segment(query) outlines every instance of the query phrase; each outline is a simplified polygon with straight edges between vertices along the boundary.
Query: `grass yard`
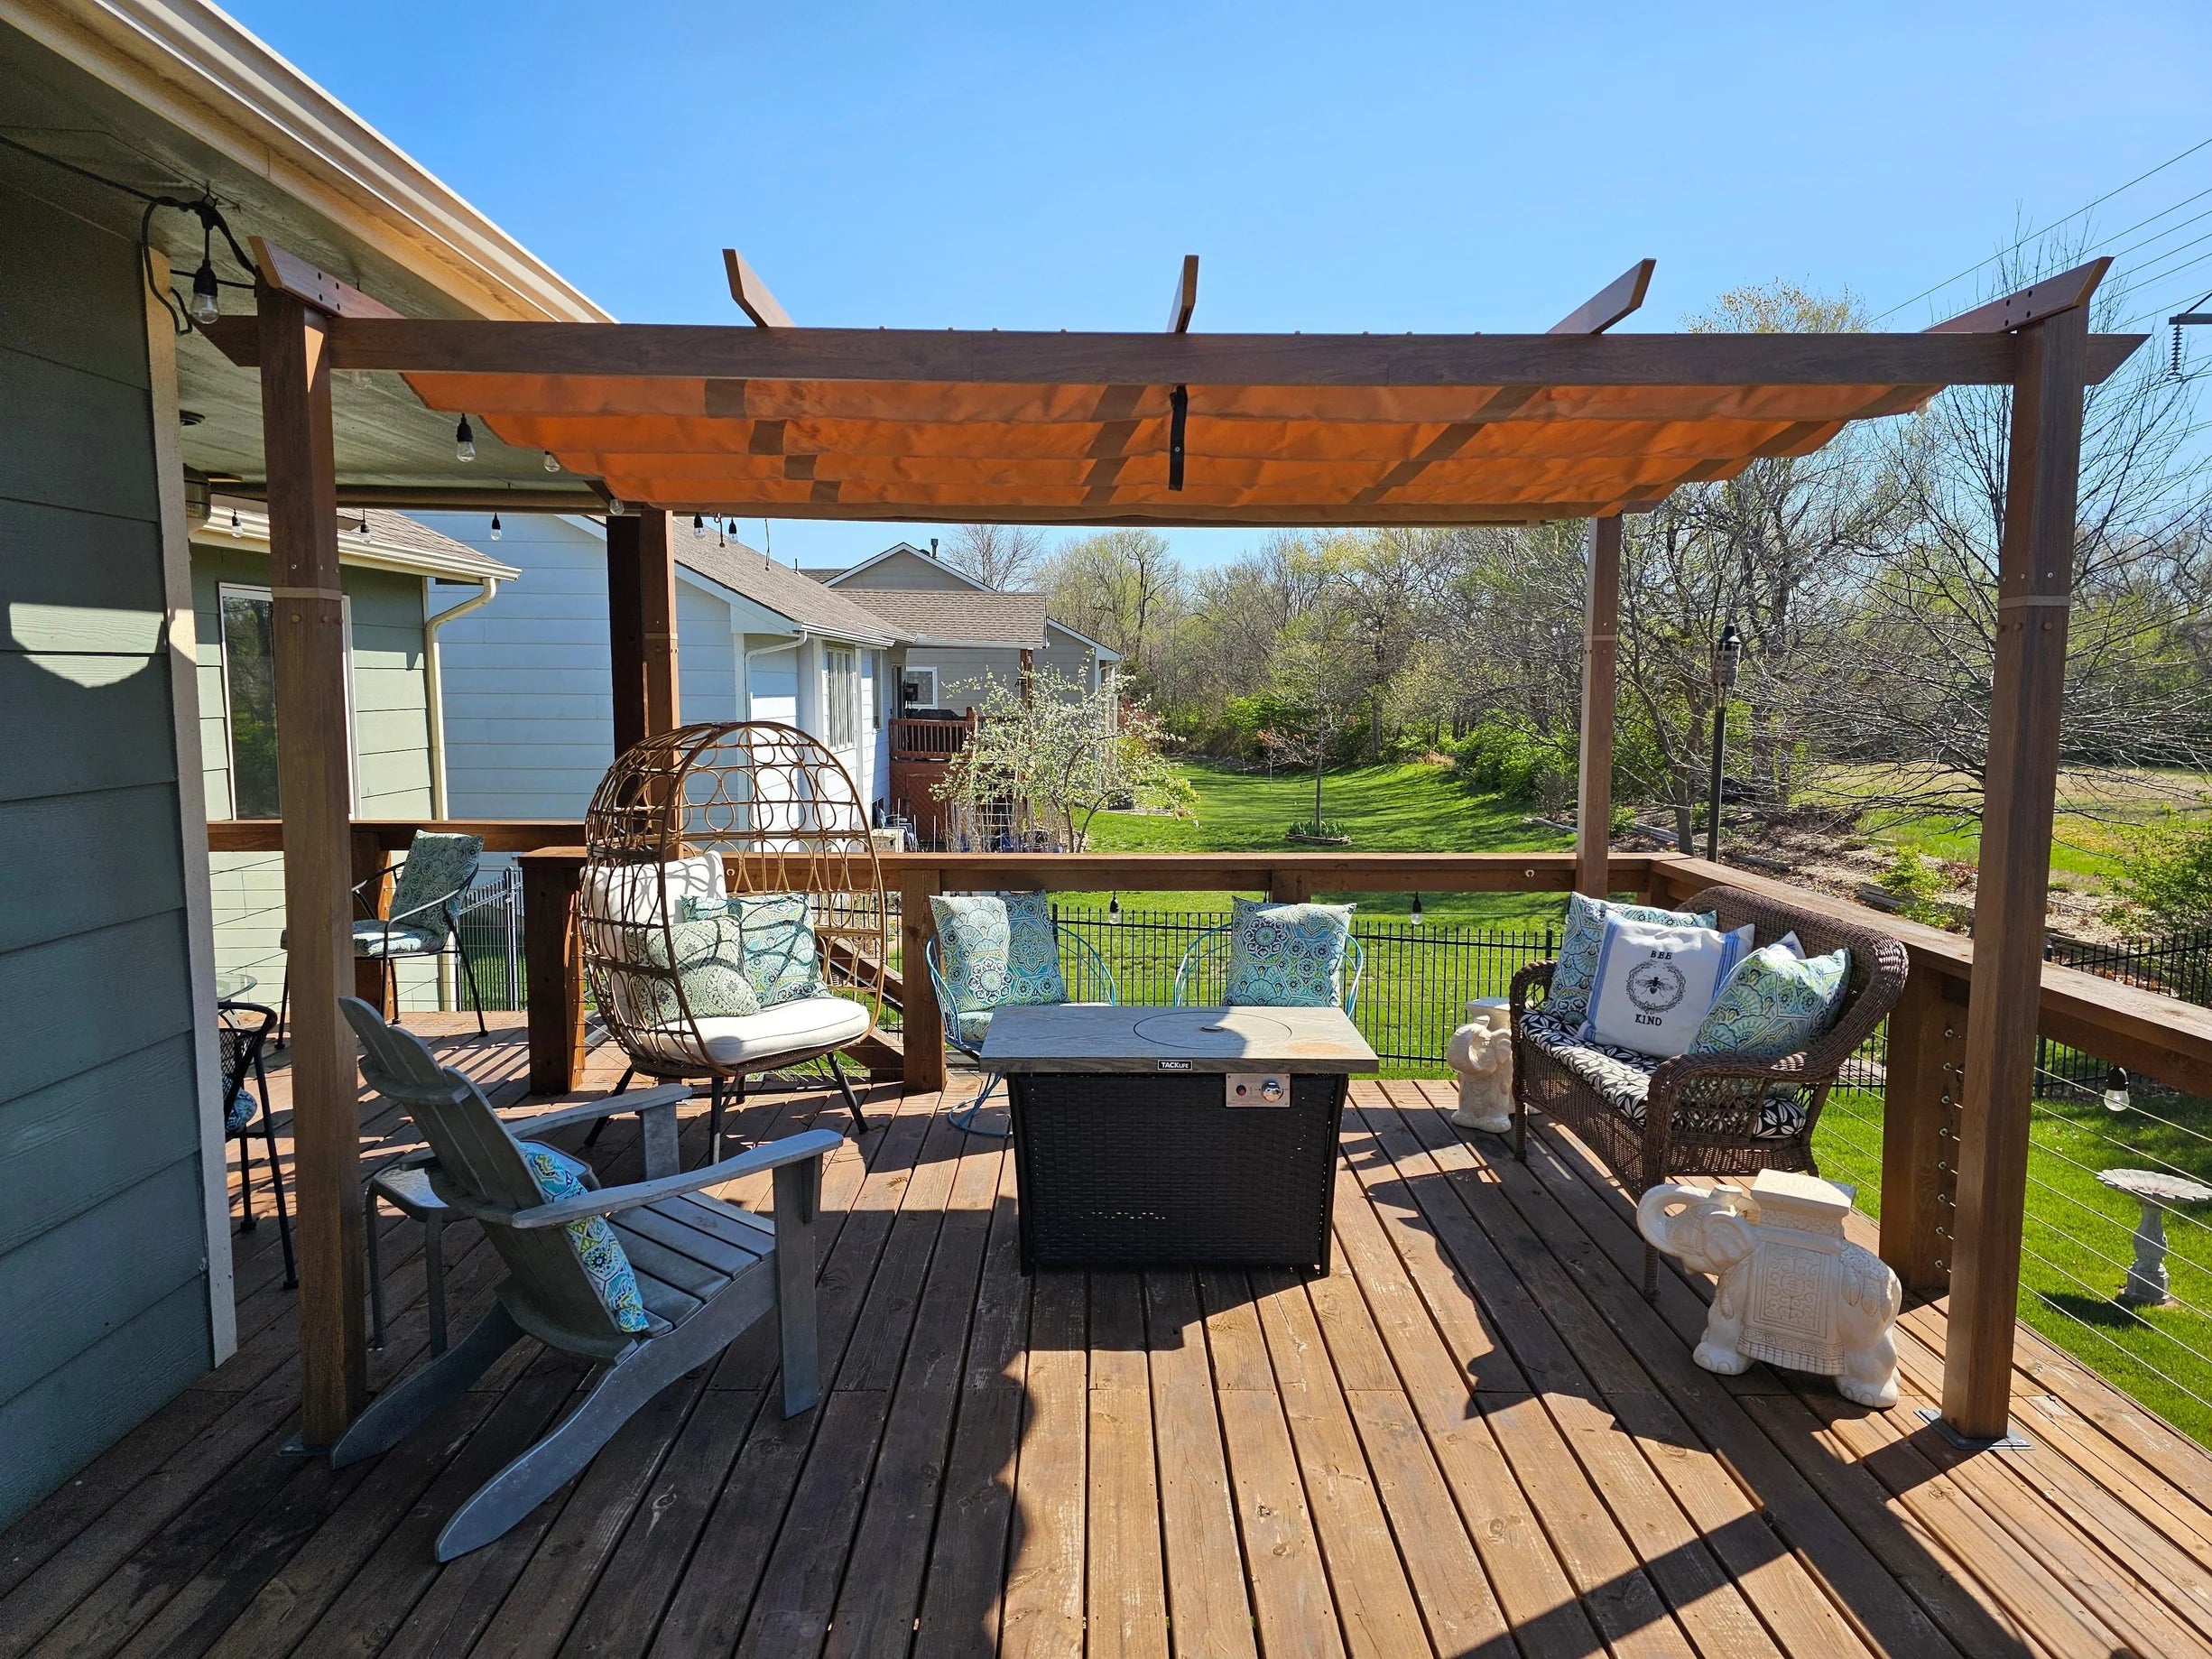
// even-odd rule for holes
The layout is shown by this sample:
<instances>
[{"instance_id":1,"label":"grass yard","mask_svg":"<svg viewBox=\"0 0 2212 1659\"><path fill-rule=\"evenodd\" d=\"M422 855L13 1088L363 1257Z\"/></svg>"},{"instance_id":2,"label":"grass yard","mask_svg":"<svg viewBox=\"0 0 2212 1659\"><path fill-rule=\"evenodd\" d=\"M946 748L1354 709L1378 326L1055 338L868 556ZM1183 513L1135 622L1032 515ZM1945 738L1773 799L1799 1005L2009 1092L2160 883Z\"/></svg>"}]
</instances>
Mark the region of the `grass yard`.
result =
<instances>
[{"instance_id":1,"label":"grass yard","mask_svg":"<svg viewBox=\"0 0 2212 1659\"><path fill-rule=\"evenodd\" d=\"M1526 822L1525 808L1470 792L1440 765L1402 765L1344 769L1325 774L1323 816L1352 839L1350 850L1503 852L1565 849L1572 838ZM1189 763L1184 768L1199 798L1196 820L1138 813L1102 813L1093 821L1088 845L1099 851L1216 852L1297 850L1283 839L1286 828L1313 811L1310 774L1256 774ZM1550 894L1422 894L1425 916L1432 922L1540 928L1563 914L1564 899ZM1226 896L1210 893L1149 893L1123 898L1149 909L1181 911L1223 907ZM1355 898L1364 918L1403 919L1411 908L1411 894L1316 894L1335 903ZM1070 902L1107 902L1102 895L1069 895Z\"/></svg>"}]
</instances>

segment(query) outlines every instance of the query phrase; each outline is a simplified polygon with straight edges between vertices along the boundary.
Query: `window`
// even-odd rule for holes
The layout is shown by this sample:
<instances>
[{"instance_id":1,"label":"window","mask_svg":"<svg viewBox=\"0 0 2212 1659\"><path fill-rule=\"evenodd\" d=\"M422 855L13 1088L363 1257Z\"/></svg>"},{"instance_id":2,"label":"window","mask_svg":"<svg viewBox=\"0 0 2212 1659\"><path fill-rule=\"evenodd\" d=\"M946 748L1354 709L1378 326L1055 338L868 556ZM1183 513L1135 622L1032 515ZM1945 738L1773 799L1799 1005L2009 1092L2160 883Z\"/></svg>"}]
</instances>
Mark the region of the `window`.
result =
<instances>
[{"instance_id":1,"label":"window","mask_svg":"<svg viewBox=\"0 0 2212 1659\"><path fill-rule=\"evenodd\" d=\"M235 818L275 818L281 816L273 633L273 604L269 589L224 586L218 590L225 710L230 753L231 815ZM346 682L349 779L353 773L353 683L351 611L349 600L343 606L347 647Z\"/></svg>"},{"instance_id":2,"label":"window","mask_svg":"<svg viewBox=\"0 0 2212 1659\"><path fill-rule=\"evenodd\" d=\"M903 672L902 700L903 707L911 709L938 707L937 671L933 667L908 665Z\"/></svg>"},{"instance_id":3,"label":"window","mask_svg":"<svg viewBox=\"0 0 2212 1659\"><path fill-rule=\"evenodd\" d=\"M825 652L827 705L826 730L828 746L834 749L850 748L856 744L857 736L859 680L856 653L849 647L829 647Z\"/></svg>"}]
</instances>

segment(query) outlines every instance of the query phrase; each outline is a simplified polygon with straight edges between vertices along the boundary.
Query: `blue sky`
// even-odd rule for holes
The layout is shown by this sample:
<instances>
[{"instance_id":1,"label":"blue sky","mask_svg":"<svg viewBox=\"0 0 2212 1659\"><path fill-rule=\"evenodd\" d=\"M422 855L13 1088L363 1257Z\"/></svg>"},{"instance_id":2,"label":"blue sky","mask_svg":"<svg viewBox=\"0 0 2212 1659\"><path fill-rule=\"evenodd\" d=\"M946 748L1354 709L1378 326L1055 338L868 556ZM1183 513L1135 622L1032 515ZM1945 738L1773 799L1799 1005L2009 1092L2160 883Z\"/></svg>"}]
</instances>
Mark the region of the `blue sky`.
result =
<instances>
[{"instance_id":1,"label":"blue sky","mask_svg":"<svg viewBox=\"0 0 2212 1659\"><path fill-rule=\"evenodd\" d=\"M1202 255L1199 329L1511 330L1544 328L1640 255L1659 260L1642 327L1673 327L1729 287L1784 278L1888 309L2212 135L2212 5L838 5L763 7L634 0L623 5L398 0L374 8L229 0L236 16L624 320L735 321L717 250L738 245L801 324L1157 329L1182 254ZM2212 148L2205 148L2096 209L2099 235L2170 209L2133 236L2144 304L2162 315L2212 283L2211 204ZM774 527L778 557L845 563L897 538L897 527L785 522ZM1911 328L1976 298L1971 277L1890 319ZM1174 533L1194 563L1228 556L1249 533Z\"/></svg>"}]
</instances>

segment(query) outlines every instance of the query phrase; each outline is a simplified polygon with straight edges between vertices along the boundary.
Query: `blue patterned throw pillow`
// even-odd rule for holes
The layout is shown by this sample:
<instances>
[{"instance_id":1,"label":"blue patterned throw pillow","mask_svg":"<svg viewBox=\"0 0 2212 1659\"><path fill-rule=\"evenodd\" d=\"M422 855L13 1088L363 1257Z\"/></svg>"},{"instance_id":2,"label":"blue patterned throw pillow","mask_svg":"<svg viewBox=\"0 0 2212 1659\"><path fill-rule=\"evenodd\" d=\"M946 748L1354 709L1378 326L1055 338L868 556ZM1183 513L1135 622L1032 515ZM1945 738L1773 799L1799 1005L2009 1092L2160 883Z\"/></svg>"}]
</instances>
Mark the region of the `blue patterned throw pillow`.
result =
<instances>
[{"instance_id":1,"label":"blue patterned throw pillow","mask_svg":"<svg viewBox=\"0 0 2212 1659\"><path fill-rule=\"evenodd\" d=\"M1578 894L1569 897L1558 961L1544 1006L1550 1013L1570 1025L1578 1024L1587 1015L1590 991L1595 982L1606 921L1611 918L1681 927L1713 928L1717 913L1689 913L1592 899Z\"/></svg>"},{"instance_id":2,"label":"blue patterned throw pillow","mask_svg":"<svg viewBox=\"0 0 2212 1659\"><path fill-rule=\"evenodd\" d=\"M638 931L645 963L659 969L670 967L670 945L674 947L673 967L681 982L683 1000L694 1018L752 1015L761 1012L762 1003L752 984L742 930L735 918L714 918L673 923L665 933L657 922ZM656 1024L680 1020L682 1011L667 979L634 974L633 980L652 1002L652 1017Z\"/></svg>"},{"instance_id":3,"label":"blue patterned throw pillow","mask_svg":"<svg viewBox=\"0 0 2212 1659\"><path fill-rule=\"evenodd\" d=\"M592 1217L568 1222L563 1230L615 1326L627 1332L644 1332L650 1326L633 1269L619 1240L606 1218ZM580 1196L590 1190L583 1178L588 1166L560 1151L532 1141L518 1143L542 1200L549 1203Z\"/></svg>"},{"instance_id":4,"label":"blue patterned throw pillow","mask_svg":"<svg viewBox=\"0 0 2212 1659\"><path fill-rule=\"evenodd\" d=\"M1059 955L1057 935L1043 892L930 896L938 948L939 971L958 1011L970 1012L1010 1006L1050 1006L1066 1003L1069 997Z\"/></svg>"},{"instance_id":5,"label":"blue patterned throw pillow","mask_svg":"<svg viewBox=\"0 0 2212 1659\"><path fill-rule=\"evenodd\" d=\"M1800 1052L1824 1034L1835 1022L1848 987L1849 957L1846 948L1811 959L1794 956L1784 943L1775 943L1753 951L1739 963L1722 985L1688 1052L1771 1061Z\"/></svg>"},{"instance_id":6,"label":"blue patterned throw pillow","mask_svg":"<svg viewBox=\"0 0 2212 1659\"><path fill-rule=\"evenodd\" d=\"M746 976L762 1009L820 994L825 990L820 967L818 943L810 921L808 899L801 894L740 896L731 902L738 918Z\"/></svg>"},{"instance_id":7,"label":"blue patterned throw pillow","mask_svg":"<svg viewBox=\"0 0 2212 1659\"><path fill-rule=\"evenodd\" d=\"M1352 906L1318 904L1273 904L1238 898L1230 925L1231 950L1224 997L1232 1006L1342 1006L1342 967L1348 945Z\"/></svg>"}]
</instances>

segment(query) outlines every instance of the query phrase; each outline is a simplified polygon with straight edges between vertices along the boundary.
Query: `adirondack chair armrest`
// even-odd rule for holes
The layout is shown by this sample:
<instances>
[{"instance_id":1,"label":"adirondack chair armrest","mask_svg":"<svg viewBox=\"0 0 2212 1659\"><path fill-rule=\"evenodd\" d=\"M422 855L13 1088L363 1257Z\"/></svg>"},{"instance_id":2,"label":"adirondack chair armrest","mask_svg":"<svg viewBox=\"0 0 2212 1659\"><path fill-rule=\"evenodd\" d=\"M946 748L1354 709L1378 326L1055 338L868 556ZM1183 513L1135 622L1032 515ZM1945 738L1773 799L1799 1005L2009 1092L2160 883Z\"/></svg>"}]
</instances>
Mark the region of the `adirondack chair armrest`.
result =
<instances>
[{"instance_id":1,"label":"adirondack chair armrest","mask_svg":"<svg viewBox=\"0 0 2212 1659\"><path fill-rule=\"evenodd\" d=\"M543 1133L629 1112L643 1114L661 1109L671 1109L693 1096L695 1090L687 1084L673 1084L638 1092L611 1095L526 1119L506 1118L507 1126L520 1135L533 1137Z\"/></svg>"},{"instance_id":2,"label":"adirondack chair armrest","mask_svg":"<svg viewBox=\"0 0 2212 1659\"><path fill-rule=\"evenodd\" d=\"M550 1227L594 1217L601 1217L791 1164L820 1158L845 1143L838 1132L817 1129L778 1139L718 1163L687 1172L601 1190L573 1198L497 1216L495 1224L524 1228Z\"/></svg>"}]
</instances>

